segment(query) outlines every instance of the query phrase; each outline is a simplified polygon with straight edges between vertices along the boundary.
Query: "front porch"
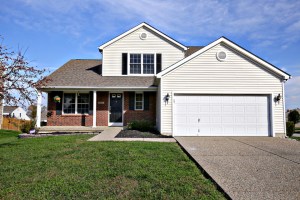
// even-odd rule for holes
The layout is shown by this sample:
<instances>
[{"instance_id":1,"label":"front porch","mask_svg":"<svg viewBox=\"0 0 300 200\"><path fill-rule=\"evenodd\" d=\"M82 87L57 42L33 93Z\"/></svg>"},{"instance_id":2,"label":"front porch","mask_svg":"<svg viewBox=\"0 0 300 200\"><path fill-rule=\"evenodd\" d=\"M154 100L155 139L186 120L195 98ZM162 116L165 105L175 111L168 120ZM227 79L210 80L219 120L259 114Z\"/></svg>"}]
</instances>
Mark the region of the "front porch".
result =
<instances>
[{"instance_id":1,"label":"front porch","mask_svg":"<svg viewBox=\"0 0 300 200\"><path fill-rule=\"evenodd\" d=\"M59 90L53 91L46 90L42 91L48 93L48 100L47 127L40 127L41 98L42 96L40 90L37 107L37 126L43 132L52 131L77 132L82 131L82 132L99 130L109 126L125 126L130 122L134 120L147 120L153 122L154 126L156 123L156 100L157 96L156 92L156 88L149 88L141 90L117 90L103 91L83 89L79 90ZM60 101L54 101L59 97Z\"/></svg>"}]
</instances>

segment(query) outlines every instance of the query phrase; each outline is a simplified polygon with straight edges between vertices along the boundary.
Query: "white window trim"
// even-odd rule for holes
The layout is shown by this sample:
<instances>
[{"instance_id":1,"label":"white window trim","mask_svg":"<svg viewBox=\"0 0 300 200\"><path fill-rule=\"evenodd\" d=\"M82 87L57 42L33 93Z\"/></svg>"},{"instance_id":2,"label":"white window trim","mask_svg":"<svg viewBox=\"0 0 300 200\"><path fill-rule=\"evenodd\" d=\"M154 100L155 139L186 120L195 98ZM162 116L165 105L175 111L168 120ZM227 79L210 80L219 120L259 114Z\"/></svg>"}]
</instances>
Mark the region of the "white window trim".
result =
<instances>
[{"instance_id":1,"label":"white window trim","mask_svg":"<svg viewBox=\"0 0 300 200\"><path fill-rule=\"evenodd\" d=\"M156 75L156 54L158 53L150 52L144 52L140 53L134 52L127 52L127 73L128 75L137 76L152 76ZM144 74L143 71L143 55L146 54L153 54L154 56L154 74ZM133 54L140 54L141 56L141 74L138 74L130 73L130 55Z\"/></svg>"},{"instance_id":2,"label":"white window trim","mask_svg":"<svg viewBox=\"0 0 300 200\"><path fill-rule=\"evenodd\" d=\"M81 94L89 94L88 92L63 92L62 107L62 115L89 115L89 113L78 113L78 93ZM64 113L64 99L65 93L68 94L75 94L75 113ZM89 103L90 101L90 97L91 99L90 95L89 96Z\"/></svg>"},{"instance_id":3,"label":"white window trim","mask_svg":"<svg viewBox=\"0 0 300 200\"><path fill-rule=\"evenodd\" d=\"M144 110L144 93L142 92L135 92L134 102L134 106L135 110L140 110L140 111ZM136 94L142 94L142 108L141 109L137 109L136 106L136 101L137 103L136 98Z\"/></svg>"}]
</instances>

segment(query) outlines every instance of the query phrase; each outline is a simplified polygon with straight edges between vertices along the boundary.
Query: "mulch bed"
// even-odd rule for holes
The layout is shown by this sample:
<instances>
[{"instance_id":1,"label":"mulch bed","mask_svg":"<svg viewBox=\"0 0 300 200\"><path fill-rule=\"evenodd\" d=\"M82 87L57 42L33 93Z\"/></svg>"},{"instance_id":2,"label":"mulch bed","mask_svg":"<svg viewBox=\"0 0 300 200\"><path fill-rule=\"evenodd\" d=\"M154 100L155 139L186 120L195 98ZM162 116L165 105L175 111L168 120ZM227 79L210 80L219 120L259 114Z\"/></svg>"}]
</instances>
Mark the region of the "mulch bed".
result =
<instances>
[{"instance_id":1,"label":"mulch bed","mask_svg":"<svg viewBox=\"0 0 300 200\"><path fill-rule=\"evenodd\" d=\"M114 138L173 138L170 136L161 135L159 132L143 132L136 130L123 130Z\"/></svg>"}]
</instances>

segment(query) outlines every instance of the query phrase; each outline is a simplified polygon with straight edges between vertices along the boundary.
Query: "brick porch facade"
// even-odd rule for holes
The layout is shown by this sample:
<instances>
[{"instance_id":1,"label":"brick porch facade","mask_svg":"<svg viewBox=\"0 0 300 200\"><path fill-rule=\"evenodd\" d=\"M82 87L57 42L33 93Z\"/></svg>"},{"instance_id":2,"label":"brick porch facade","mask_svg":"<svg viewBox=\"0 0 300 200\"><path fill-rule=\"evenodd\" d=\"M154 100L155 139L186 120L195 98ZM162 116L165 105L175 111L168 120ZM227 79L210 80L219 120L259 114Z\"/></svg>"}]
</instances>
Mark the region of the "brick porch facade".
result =
<instances>
[{"instance_id":1,"label":"brick porch facade","mask_svg":"<svg viewBox=\"0 0 300 200\"><path fill-rule=\"evenodd\" d=\"M47 120L47 126L93 126L93 114L61 114L61 112L57 112L57 107L60 107L52 100L56 94L55 92L48 92L48 112L51 116L48 115ZM149 96L149 110L129 110L129 92L124 92L124 103L123 110L124 116L123 123L124 127L129 122L135 120L142 120L140 119L148 120L156 124L156 93L151 93ZM108 112L109 104L109 92L97 92L97 102L101 102L101 104L97 103L96 110L96 126L108 126L108 122L109 110Z\"/></svg>"}]
</instances>

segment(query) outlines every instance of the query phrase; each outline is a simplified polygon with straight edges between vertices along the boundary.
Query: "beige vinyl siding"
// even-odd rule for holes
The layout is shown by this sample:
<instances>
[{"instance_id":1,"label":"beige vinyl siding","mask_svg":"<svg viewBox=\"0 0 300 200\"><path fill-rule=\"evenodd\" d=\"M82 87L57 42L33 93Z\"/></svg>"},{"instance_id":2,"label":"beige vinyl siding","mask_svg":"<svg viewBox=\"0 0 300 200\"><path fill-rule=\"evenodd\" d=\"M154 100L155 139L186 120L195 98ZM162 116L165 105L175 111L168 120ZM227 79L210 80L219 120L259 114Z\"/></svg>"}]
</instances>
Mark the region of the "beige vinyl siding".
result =
<instances>
[{"instance_id":1,"label":"beige vinyl siding","mask_svg":"<svg viewBox=\"0 0 300 200\"><path fill-rule=\"evenodd\" d=\"M103 76L118 76L122 75L122 53L162 53L162 69L166 68L180 60L184 58L184 50L177 46L171 43L150 30L143 27L139 29L124 37L108 46L103 49L103 67L102 72ZM140 39L140 33L146 32L148 36L145 40Z\"/></svg>"},{"instance_id":2,"label":"beige vinyl siding","mask_svg":"<svg viewBox=\"0 0 300 200\"><path fill-rule=\"evenodd\" d=\"M282 86L281 79L257 64L252 62L232 49L222 44L218 44L204 53L185 63L162 77L161 83L162 95L166 95L168 92L173 97L174 93L215 94L272 94L276 95L280 93L282 96ZM162 128L161 132L164 134L172 134L172 105L173 99L170 99L168 104L163 104L162 107L161 120ZM284 134L283 104L282 100L278 103L273 103L273 126L275 134ZM221 50L225 50L227 53L227 59L225 62L221 62L216 59L216 53Z\"/></svg>"}]
</instances>

